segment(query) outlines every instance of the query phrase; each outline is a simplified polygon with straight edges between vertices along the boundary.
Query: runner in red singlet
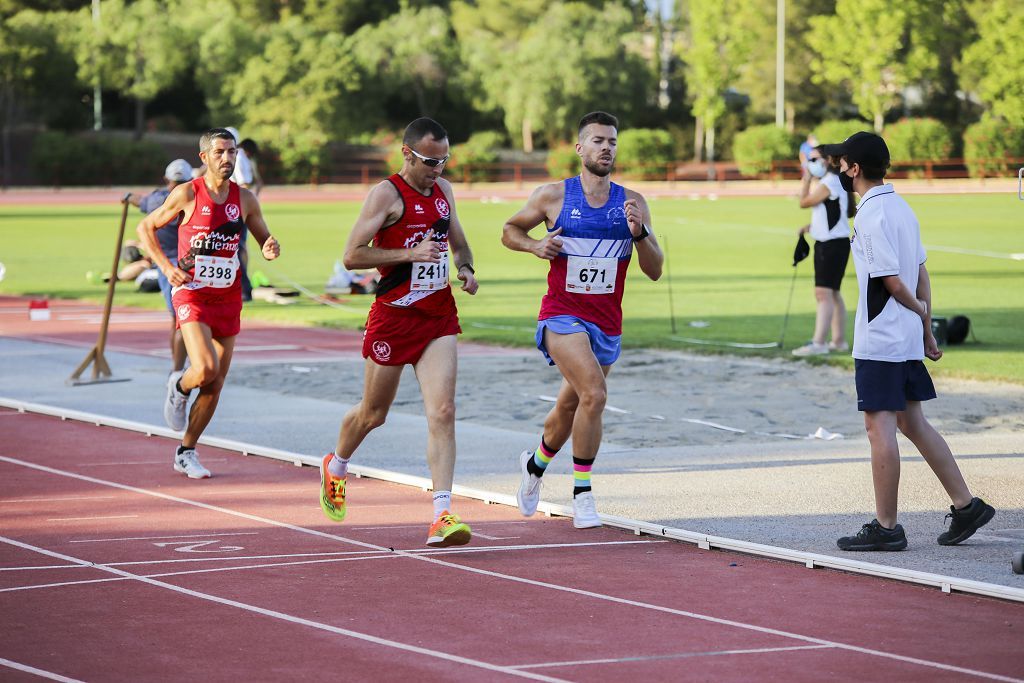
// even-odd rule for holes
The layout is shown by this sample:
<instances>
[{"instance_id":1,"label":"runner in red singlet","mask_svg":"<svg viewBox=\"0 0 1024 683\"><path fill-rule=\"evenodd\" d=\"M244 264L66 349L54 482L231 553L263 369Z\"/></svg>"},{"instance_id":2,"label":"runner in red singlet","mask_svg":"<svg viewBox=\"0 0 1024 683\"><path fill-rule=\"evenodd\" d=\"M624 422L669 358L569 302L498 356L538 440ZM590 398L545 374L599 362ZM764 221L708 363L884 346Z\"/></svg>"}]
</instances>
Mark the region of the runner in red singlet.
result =
<instances>
[{"instance_id":1,"label":"runner in red singlet","mask_svg":"<svg viewBox=\"0 0 1024 683\"><path fill-rule=\"evenodd\" d=\"M335 451L324 456L321 467L321 507L330 519L341 522L346 514L345 492L349 459L369 432L383 424L397 391L404 364L413 364L423 397L428 425L427 458L433 480L434 520L428 531L427 545L440 547L469 543L471 529L450 511L455 456L454 400L457 368L456 335L461 332L449 280L449 249L462 290L472 295L477 291L470 247L455 211L451 184L440 177L450 148L445 129L429 118L419 118L407 126L403 140L404 163L401 171L371 189L346 245L343 265L350 269L378 268L381 277L366 325L362 352L366 359L362 400L344 415Z\"/></svg>"},{"instance_id":2,"label":"runner in red singlet","mask_svg":"<svg viewBox=\"0 0 1024 683\"><path fill-rule=\"evenodd\" d=\"M260 244L266 260L276 259L281 249L265 224L258 201L252 193L229 180L234 168L237 150L234 138L226 129L214 128L200 137L200 156L207 170L202 177L175 187L161 206L142 220L137 228L140 239L172 286L172 301L191 366L183 372L172 373L168 379L164 415L169 426L176 431L184 430L183 439L175 454L174 469L192 478L208 478L211 474L199 461L194 447L214 413L230 365L235 338L239 331L242 301L238 254L243 225ZM178 229L178 261L176 267L159 249L155 231L181 215L182 219ZM185 421L189 395L194 388L200 390Z\"/></svg>"}]
</instances>

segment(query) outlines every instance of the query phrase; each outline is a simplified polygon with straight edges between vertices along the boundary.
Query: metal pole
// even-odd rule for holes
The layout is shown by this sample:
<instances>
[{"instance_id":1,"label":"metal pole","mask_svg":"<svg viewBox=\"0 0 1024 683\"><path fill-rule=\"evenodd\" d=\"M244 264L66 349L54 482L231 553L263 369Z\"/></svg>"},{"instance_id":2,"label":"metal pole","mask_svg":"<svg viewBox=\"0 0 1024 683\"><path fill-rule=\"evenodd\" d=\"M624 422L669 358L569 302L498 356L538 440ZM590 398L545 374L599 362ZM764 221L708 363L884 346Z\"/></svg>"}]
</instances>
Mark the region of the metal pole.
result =
<instances>
[{"instance_id":1,"label":"metal pole","mask_svg":"<svg viewBox=\"0 0 1024 683\"><path fill-rule=\"evenodd\" d=\"M93 102L94 123L93 128L98 131L102 129L102 99L100 78L98 68L95 75L96 81L94 85ZM100 24L100 0L92 0L92 18L95 32L98 32Z\"/></svg>"},{"instance_id":2,"label":"metal pole","mask_svg":"<svg viewBox=\"0 0 1024 683\"><path fill-rule=\"evenodd\" d=\"M775 122L778 127L783 127L785 123L785 114L784 110L785 92L785 0L777 0L777 15L776 38L777 42L776 57L776 103Z\"/></svg>"},{"instance_id":3,"label":"metal pole","mask_svg":"<svg viewBox=\"0 0 1024 683\"><path fill-rule=\"evenodd\" d=\"M672 334L676 334L676 324L674 314L674 307L673 294L671 284L671 276L669 254L669 245L667 235L662 234L662 238L664 245L666 276L666 282L668 289L670 321Z\"/></svg>"}]
</instances>

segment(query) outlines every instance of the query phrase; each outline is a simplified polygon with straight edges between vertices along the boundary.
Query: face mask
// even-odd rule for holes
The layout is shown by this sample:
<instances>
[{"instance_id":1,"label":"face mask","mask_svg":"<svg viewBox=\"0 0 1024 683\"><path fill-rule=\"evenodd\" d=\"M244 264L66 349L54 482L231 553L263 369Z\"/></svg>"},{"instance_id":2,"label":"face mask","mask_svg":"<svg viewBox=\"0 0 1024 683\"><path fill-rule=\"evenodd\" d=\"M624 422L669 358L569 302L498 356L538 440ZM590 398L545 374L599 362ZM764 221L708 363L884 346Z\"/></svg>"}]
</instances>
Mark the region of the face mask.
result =
<instances>
[{"instance_id":1,"label":"face mask","mask_svg":"<svg viewBox=\"0 0 1024 683\"><path fill-rule=\"evenodd\" d=\"M815 159L808 162L807 168L809 173L816 178L821 178L827 173L827 169L822 159Z\"/></svg>"},{"instance_id":2,"label":"face mask","mask_svg":"<svg viewBox=\"0 0 1024 683\"><path fill-rule=\"evenodd\" d=\"M838 175L842 188L847 192L853 192L853 179L844 172L840 171Z\"/></svg>"}]
</instances>

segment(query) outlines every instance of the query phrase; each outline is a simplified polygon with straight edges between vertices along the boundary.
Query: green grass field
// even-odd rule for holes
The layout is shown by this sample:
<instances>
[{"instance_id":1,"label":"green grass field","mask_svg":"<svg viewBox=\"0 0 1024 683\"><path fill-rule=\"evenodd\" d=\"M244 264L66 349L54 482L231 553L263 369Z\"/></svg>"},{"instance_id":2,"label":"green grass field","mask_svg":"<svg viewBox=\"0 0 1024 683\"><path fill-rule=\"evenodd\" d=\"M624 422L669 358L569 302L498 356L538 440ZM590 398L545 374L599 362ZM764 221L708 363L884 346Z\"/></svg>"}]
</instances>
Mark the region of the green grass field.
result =
<instances>
[{"instance_id":1,"label":"green grass field","mask_svg":"<svg viewBox=\"0 0 1024 683\"><path fill-rule=\"evenodd\" d=\"M789 350L809 340L814 320L813 266L809 260L799 265L785 350L739 350L674 341L670 327L669 288L671 284L678 336L713 341L760 343L778 341L792 277L791 256L797 228L810 218L789 198L725 198L718 200L652 200L655 233L667 246L671 277L650 283L633 265L625 296L625 345L790 358ZM1008 195L910 196L908 200L921 219L937 315L968 315L979 342L946 348L945 358L930 367L935 374L1024 382L1024 261L958 252L1024 253L1020 228L1024 205ZM0 260L8 269L0 293L41 295L102 301L106 286L88 282L85 273L109 271L121 206L114 202L109 206L0 207ZM466 339L518 346L530 346L539 300L545 289L546 264L530 256L505 250L500 243L501 225L521 203L485 203L457 198L459 214L474 250L480 290L475 298L456 292ZM253 252L249 271L262 270L275 285L288 286L290 279L319 294L331 273L360 205L353 202L266 205L267 221L282 244L283 258L269 264ZM245 318L353 328L362 325L370 298L354 296L345 301L346 311L305 300L289 306L257 302L244 308ZM155 308L163 305L158 294L140 294L129 282L118 286L115 304ZM851 262L843 288L850 311L848 329L851 336L857 285ZM132 208L126 236L131 237L140 214ZM809 361L853 365L848 356ZM709 323L708 327L690 327L692 320Z\"/></svg>"}]
</instances>

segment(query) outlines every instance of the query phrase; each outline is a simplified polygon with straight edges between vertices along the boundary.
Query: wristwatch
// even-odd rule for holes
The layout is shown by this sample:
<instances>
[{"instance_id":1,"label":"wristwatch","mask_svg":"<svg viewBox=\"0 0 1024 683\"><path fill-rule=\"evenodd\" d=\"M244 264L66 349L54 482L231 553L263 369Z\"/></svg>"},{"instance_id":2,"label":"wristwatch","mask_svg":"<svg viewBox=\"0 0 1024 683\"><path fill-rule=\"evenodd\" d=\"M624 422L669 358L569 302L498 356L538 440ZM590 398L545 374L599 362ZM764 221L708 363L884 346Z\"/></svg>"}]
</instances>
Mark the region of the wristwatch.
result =
<instances>
[{"instance_id":1,"label":"wristwatch","mask_svg":"<svg viewBox=\"0 0 1024 683\"><path fill-rule=\"evenodd\" d=\"M472 265L473 264L467 263L465 263L457 267L457 272L461 271L461 269L465 268L469 270L471 274L475 274L475 270Z\"/></svg>"},{"instance_id":2,"label":"wristwatch","mask_svg":"<svg viewBox=\"0 0 1024 683\"><path fill-rule=\"evenodd\" d=\"M649 236L650 232L646 224L642 223L642 228L640 234L632 237L633 242L639 242L643 240Z\"/></svg>"}]
</instances>

